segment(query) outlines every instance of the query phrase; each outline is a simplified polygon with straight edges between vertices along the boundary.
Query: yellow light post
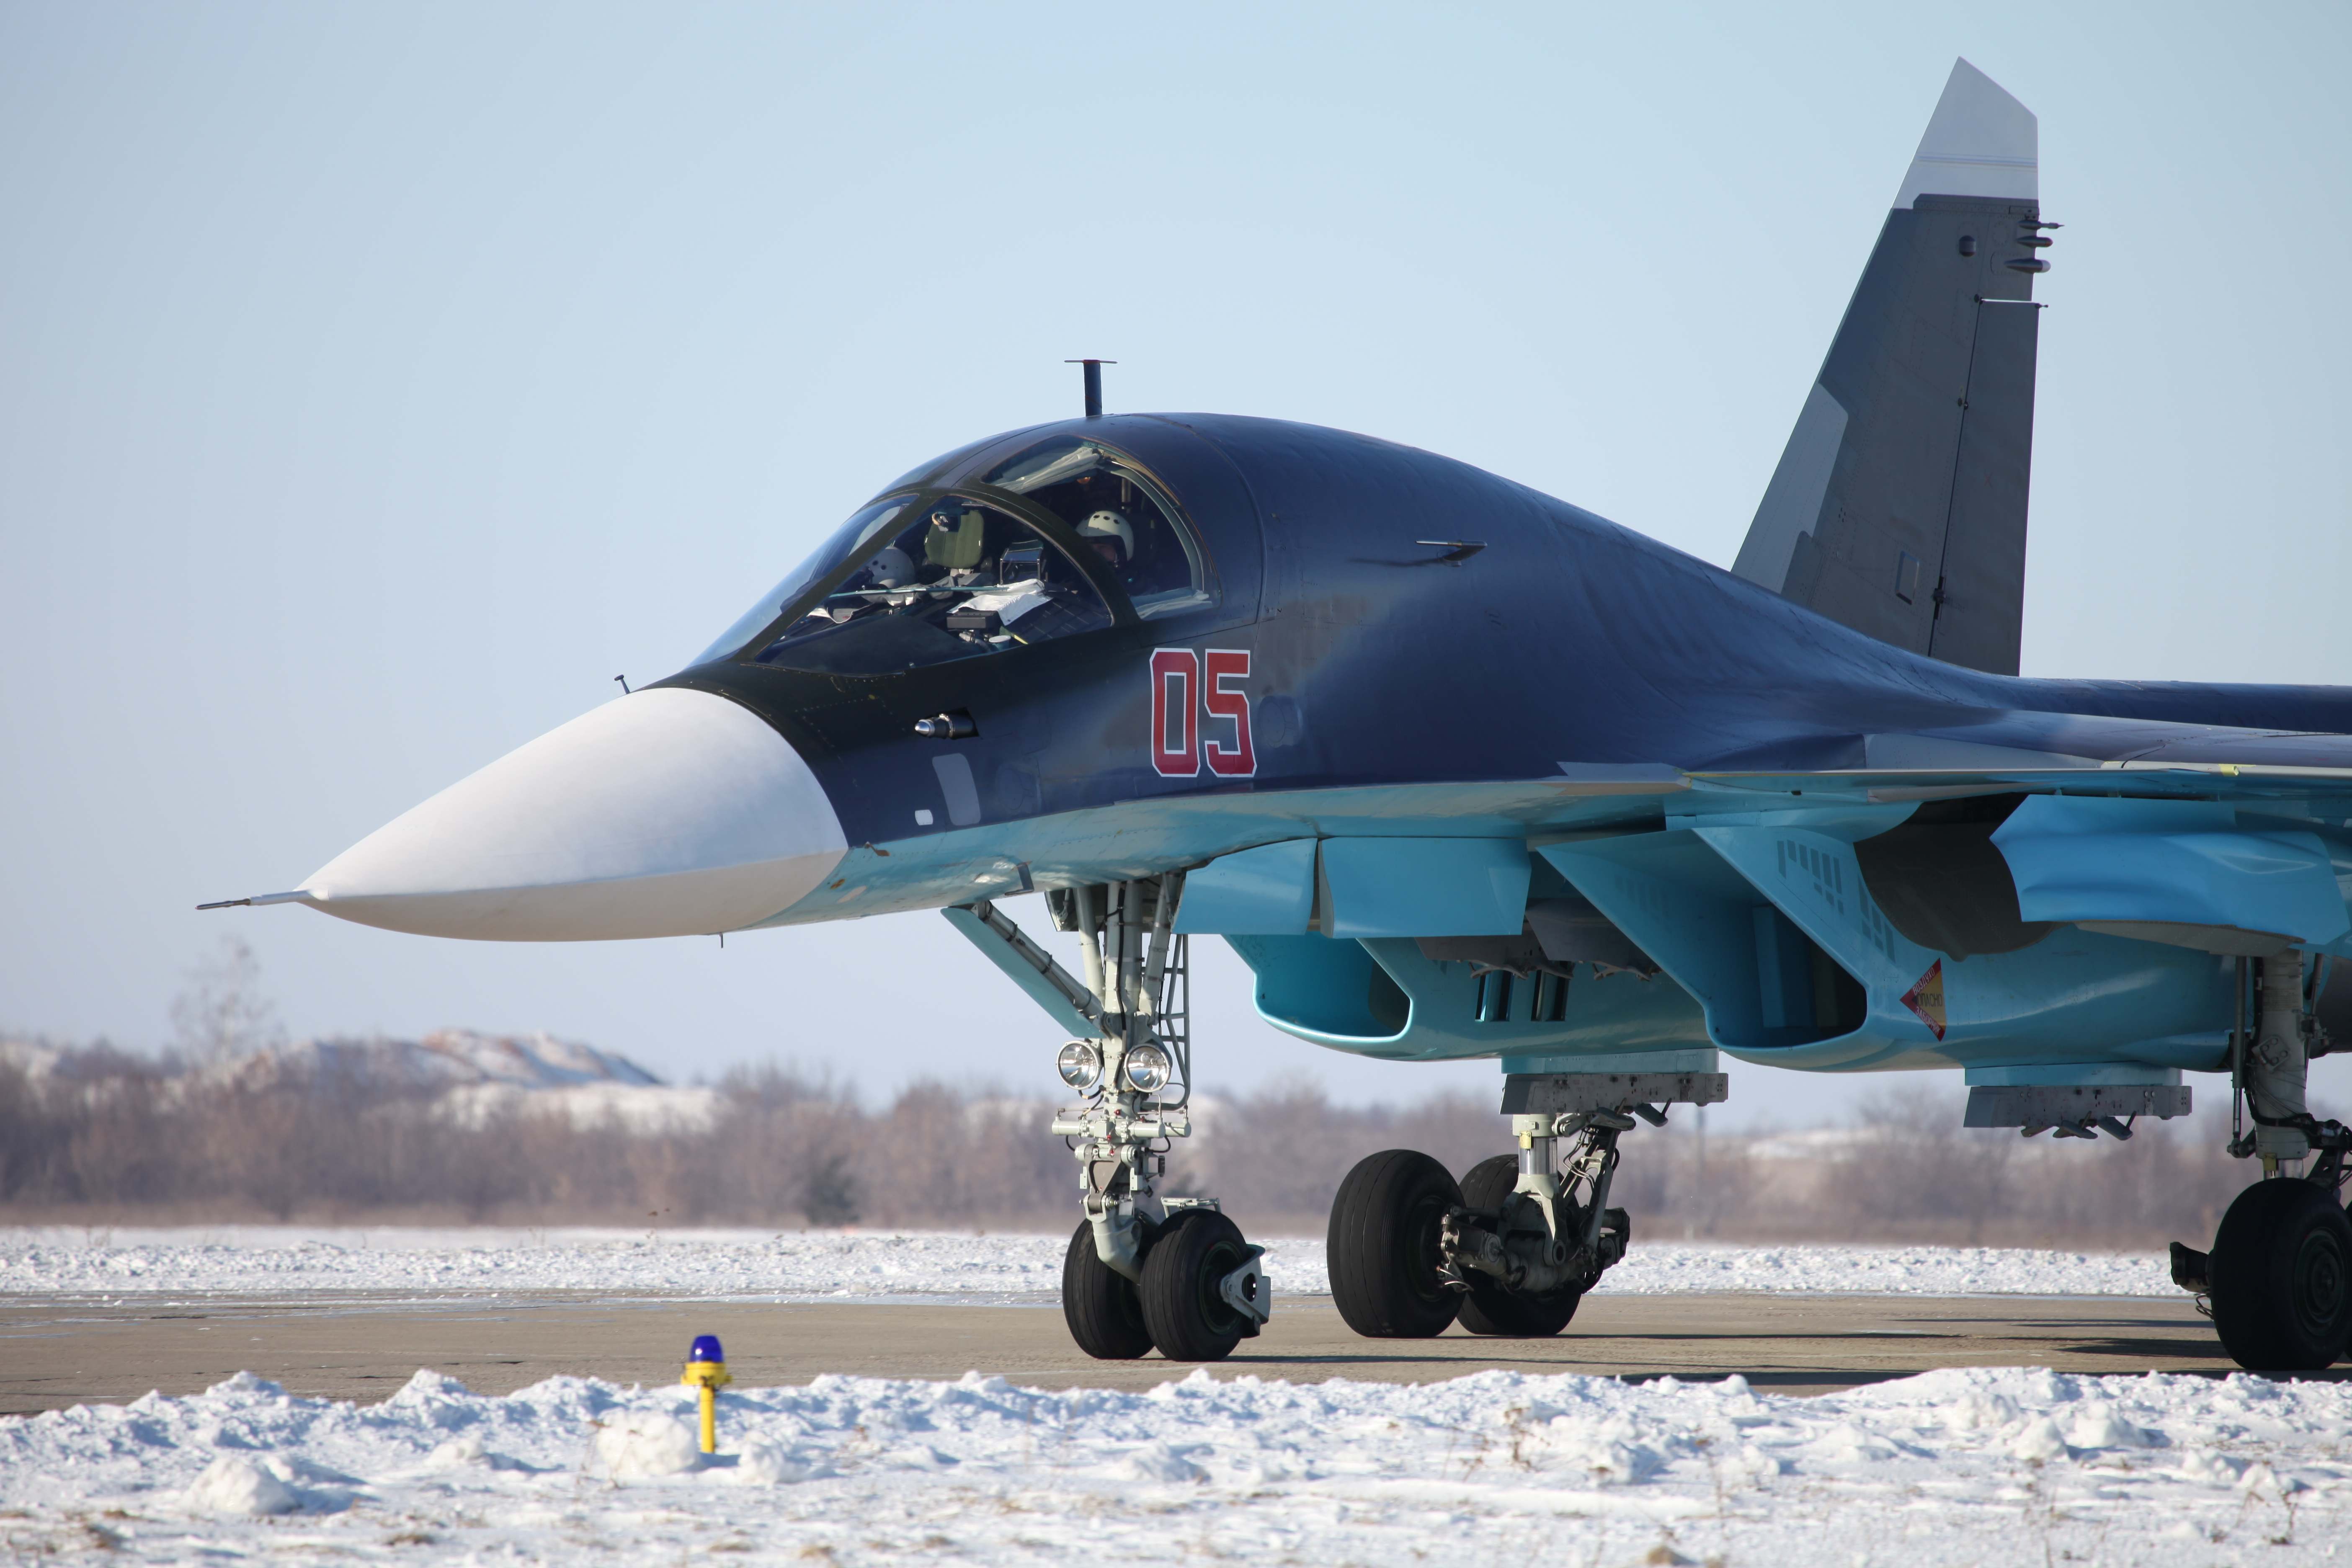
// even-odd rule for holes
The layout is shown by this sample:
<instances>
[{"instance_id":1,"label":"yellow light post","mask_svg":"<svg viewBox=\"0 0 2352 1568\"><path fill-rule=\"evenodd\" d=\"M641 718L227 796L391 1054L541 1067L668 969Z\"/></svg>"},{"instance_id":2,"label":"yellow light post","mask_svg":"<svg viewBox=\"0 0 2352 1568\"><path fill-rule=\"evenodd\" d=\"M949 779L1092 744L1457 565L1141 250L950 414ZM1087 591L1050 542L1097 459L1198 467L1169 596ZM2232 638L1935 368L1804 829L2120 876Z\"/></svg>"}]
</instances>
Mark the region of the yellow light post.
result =
<instances>
[{"instance_id":1,"label":"yellow light post","mask_svg":"<svg viewBox=\"0 0 2352 1568\"><path fill-rule=\"evenodd\" d=\"M698 1390L700 1451L708 1455L716 1452L716 1399L718 1388L732 1382L718 1336L705 1334L694 1339L681 1382Z\"/></svg>"}]
</instances>

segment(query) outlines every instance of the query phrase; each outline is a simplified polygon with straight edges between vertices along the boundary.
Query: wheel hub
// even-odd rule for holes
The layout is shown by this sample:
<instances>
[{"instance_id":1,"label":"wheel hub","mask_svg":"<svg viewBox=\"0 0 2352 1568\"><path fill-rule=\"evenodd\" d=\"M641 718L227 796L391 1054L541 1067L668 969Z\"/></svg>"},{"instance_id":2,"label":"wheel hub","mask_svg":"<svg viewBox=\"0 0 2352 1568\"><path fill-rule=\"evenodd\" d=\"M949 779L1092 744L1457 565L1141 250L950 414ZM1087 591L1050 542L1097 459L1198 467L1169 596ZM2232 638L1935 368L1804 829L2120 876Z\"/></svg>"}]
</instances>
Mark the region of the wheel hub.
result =
<instances>
[{"instance_id":1,"label":"wheel hub","mask_svg":"<svg viewBox=\"0 0 2352 1568\"><path fill-rule=\"evenodd\" d=\"M2297 1313L2309 1331L2321 1335L2342 1328L2347 1310L2347 1289L2352 1289L2352 1259L2347 1259L2339 1237L2326 1229L2308 1233L2295 1258L2293 1273L2294 1298Z\"/></svg>"}]
</instances>

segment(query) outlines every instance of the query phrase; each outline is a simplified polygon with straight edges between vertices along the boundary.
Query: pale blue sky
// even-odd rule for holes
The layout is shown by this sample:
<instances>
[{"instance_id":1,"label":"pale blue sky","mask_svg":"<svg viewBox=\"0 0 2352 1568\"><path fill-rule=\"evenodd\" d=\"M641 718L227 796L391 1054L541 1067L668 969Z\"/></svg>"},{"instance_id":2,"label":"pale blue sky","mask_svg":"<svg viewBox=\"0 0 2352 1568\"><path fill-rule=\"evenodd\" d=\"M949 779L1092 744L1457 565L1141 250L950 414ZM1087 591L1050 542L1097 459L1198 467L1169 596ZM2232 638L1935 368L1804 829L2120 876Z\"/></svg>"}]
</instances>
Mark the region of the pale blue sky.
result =
<instances>
[{"instance_id":1,"label":"pale blue sky","mask_svg":"<svg viewBox=\"0 0 2352 1568\"><path fill-rule=\"evenodd\" d=\"M1108 356L1114 409L1218 409L1334 424L1452 454L1591 508L1721 564L1731 558L1954 55L1964 54L2041 115L2044 208L2063 222L2043 318L2027 673L2352 682L2352 542L2343 482L2352 12L2344 6L1068 6L11 4L0 7L0 644L10 679L0 693L0 1025L160 1044L181 975L227 930L249 940L295 1032L549 1027L681 1076L775 1055L833 1067L877 1091L926 1070L1048 1088L1053 1034L931 915L710 941L541 947L432 942L287 909L196 916L194 902L289 886L379 824L486 761L688 657L874 488L924 457L987 432L1076 412L1075 354ZM1204 963L1203 1079L1228 1089L1306 1071L1349 1100L1493 1084L1493 1070L1347 1063L1255 1025L1237 963ZM1852 1093L1837 1083L1745 1072L1743 1105L1787 1120Z\"/></svg>"}]
</instances>

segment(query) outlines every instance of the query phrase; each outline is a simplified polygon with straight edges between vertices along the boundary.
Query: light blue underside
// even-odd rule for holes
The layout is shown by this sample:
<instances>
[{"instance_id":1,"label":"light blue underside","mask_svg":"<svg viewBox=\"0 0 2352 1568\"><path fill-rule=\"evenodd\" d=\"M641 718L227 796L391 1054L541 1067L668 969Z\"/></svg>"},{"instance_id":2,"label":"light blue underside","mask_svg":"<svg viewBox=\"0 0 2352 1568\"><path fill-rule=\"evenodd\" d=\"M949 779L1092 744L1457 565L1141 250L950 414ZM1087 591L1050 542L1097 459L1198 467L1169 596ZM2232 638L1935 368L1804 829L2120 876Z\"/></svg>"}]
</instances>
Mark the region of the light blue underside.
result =
<instances>
[{"instance_id":1,"label":"light blue underside","mask_svg":"<svg viewBox=\"0 0 2352 1568\"><path fill-rule=\"evenodd\" d=\"M1354 1054L1393 1059L1454 1059L1507 1056L1589 1056L1703 1048L1708 1045L1698 1008L1685 991L1662 976L1645 981L1628 973L1604 976L1589 965L1580 965L1569 984L1566 1018L1558 1022L1533 1023L1528 1016L1536 988L1517 981L1509 1019L1489 1022L1477 1018L1478 983L1472 964L1427 959L1411 939L1348 940L1309 935L1286 938L1235 936L1225 939L1257 975L1256 1009L1264 1021L1299 1038ZM1379 977L1384 977L1404 997L1405 1017L1383 1021L1371 1005Z\"/></svg>"},{"instance_id":2,"label":"light blue underside","mask_svg":"<svg viewBox=\"0 0 2352 1568\"><path fill-rule=\"evenodd\" d=\"M2028 921L2150 922L2220 927L2283 934L2308 946L2334 944L2352 928L2326 846L2309 831L2243 830L2231 804L2038 796L2026 799L1992 837L2016 879L2021 917Z\"/></svg>"},{"instance_id":3,"label":"light blue underside","mask_svg":"<svg viewBox=\"0 0 2352 1568\"><path fill-rule=\"evenodd\" d=\"M1976 1071L2211 1069L2219 1064L2231 1012L2226 962L2199 952L2064 927L2022 952L1952 960L1904 940L1867 895L1852 844L1900 823L1912 807L1867 798L1878 787L1984 784L1994 774L1804 777L1801 808L1774 781L1555 780L1181 797L974 827L850 849L830 881L763 926L856 917L1193 868L1180 929L1223 932L1258 974L1259 1012L1286 1033L1353 1053L1404 1059L1496 1057L1547 1071L1569 1060L1656 1059L1719 1047L1748 1061L1828 1072L1961 1066ZM2305 928L2333 932L2305 946L2352 955L2338 850L2292 823L2299 803L2276 781L2263 781L2256 831L2222 826L2210 800L2030 797L2001 847L2037 899L2064 885L2081 896L2105 855L2171 869L2105 879L2104 912L2088 918ZM1410 936L1515 933L1529 845L1664 967L1653 981L1577 967L1563 1020L1478 1022L1472 966L1423 958ZM1861 983L1868 1004L1862 1026L1832 1036L1796 1024L1799 931ZM2215 776L2106 773L2101 787L2210 795ZM1902 998L1938 963L1947 1003L1943 1039ZM1331 924L1361 939L1309 934L1318 838ZM1999 775L2027 789L2078 781L2079 773ZM1375 1012L1375 974L1384 979L1387 1013Z\"/></svg>"},{"instance_id":4,"label":"light blue underside","mask_svg":"<svg viewBox=\"0 0 2352 1568\"><path fill-rule=\"evenodd\" d=\"M2110 1060L2210 1070L2220 1062L2230 1021L2229 963L2202 952L2063 928L2020 952L1955 960L1903 938L1869 896L1850 838L1864 823L1825 818L1829 832L1798 825L1801 813L1772 813L1769 819L1548 847L1540 852L1703 1004L1712 1042L1745 1060L1815 1070L1871 1070L2034 1064L2063 1051L2066 1060ZM1769 905L1863 985L1868 1010L1860 1027L1811 1038L1767 1018L1756 910ZM1946 1026L1942 1038L1904 998L1935 969L1942 981Z\"/></svg>"},{"instance_id":5,"label":"light blue underside","mask_svg":"<svg viewBox=\"0 0 2352 1568\"><path fill-rule=\"evenodd\" d=\"M1518 935L1522 927L1531 872L1523 835L1508 838L1333 837L1320 846L1321 874L1329 900L1326 930L1328 936L1358 939Z\"/></svg>"},{"instance_id":6,"label":"light blue underside","mask_svg":"<svg viewBox=\"0 0 2352 1568\"><path fill-rule=\"evenodd\" d=\"M1252 935L1297 935L1307 932L1314 908L1316 840L1307 838L1267 845L1227 855L1186 876L1174 928L1178 932Z\"/></svg>"}]
</instances>

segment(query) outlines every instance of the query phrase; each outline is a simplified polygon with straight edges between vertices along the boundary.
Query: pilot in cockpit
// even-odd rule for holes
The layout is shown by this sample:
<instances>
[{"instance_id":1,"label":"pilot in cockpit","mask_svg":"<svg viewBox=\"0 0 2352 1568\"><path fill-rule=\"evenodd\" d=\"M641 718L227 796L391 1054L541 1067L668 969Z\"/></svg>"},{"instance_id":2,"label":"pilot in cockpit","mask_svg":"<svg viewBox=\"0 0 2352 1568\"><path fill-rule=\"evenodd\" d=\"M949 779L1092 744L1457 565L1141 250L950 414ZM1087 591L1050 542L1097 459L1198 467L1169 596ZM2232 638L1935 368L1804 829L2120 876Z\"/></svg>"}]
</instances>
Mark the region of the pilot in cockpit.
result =
<instances>
[{"instance_id":1,"label":"pilot in cockpit","mask_svg":"<svg viewBox=\"0 0 2352 1568\"><path fill-rule=\"evenodd\" d=\"M885 546L871 556L865 565L866 575L877 588L893 588L911 585L916 580L913 563L907 553L895 546Z\"/></svg>"},{"instance_id":2,"label":"pilot in cockpit","mask_svg":"<svg viewBox=\"0 0 2352 1568\"><path fill-rule=\"evenodd\" d=\"M860 574L877 589L913 588L917 582L916 569L908 552L892 545L885 545L866 559ZM843 624L885 605L900 605L914 600L915 594L892 594L877 600L847 602L821 606L810 612L811 618Z\"/></svg>"},{"instance_id":3,"label":"pilot in cockpit","mask_svg":"<svg viewBox=\"0 0 2352 1568\"><path fill-rule=\"evenodd\" d=\"M1124 584L1135 554L1136 536L1132 524L1118 512L1108 509L1095 510L1081 523L1077 531Z\"/></svg>"}]
</instances>

